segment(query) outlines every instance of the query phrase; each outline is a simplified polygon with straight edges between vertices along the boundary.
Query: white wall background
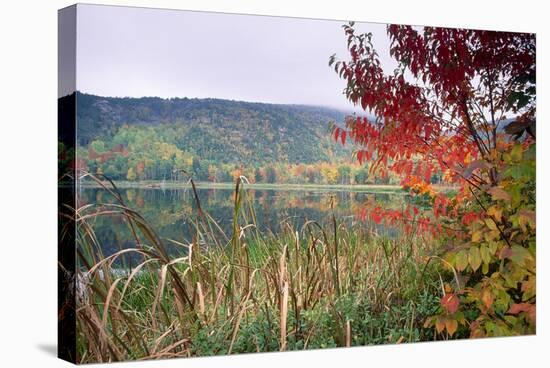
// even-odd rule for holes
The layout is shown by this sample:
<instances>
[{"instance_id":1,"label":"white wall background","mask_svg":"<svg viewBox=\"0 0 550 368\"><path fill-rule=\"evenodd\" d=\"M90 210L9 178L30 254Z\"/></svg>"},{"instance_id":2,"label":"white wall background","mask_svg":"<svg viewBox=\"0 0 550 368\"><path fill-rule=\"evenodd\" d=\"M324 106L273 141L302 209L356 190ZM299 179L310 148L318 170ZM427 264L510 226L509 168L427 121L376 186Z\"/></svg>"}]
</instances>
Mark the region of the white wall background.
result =
<instances>
[{"instance_id":1,"label":"white wall background","mask_svg":"<svg viewBox=\"0 0 550 368\"><path fill-rule=\"evenodd\" d=\"M0 283L0 367L56 367L70 365L55 358L56 329L56 189L57 9L73 3L61 0L3 1L0 6ZM543 190L550 187L548 171L549 137L547 125L549 76L548 70L550 30L543 1L491 1L465 0L449 2L440 1L396 1L336 0L326 2L303 0L232 0L150 0L114 1L104 0L105 4L128 5L288 16L416 24L537 32L538 58L538 181L538 333L536 337L504 338L443 343L427 343L397 346L384 346L303 352L262 354L138 363L124 363L124 367L243 367L274 367L295 366L310 367L379 366L466 367L508 367L547 366L549 339L548 279L550 227L545 225L550 206L549 194Z\"/></svg>"}]
</instances>

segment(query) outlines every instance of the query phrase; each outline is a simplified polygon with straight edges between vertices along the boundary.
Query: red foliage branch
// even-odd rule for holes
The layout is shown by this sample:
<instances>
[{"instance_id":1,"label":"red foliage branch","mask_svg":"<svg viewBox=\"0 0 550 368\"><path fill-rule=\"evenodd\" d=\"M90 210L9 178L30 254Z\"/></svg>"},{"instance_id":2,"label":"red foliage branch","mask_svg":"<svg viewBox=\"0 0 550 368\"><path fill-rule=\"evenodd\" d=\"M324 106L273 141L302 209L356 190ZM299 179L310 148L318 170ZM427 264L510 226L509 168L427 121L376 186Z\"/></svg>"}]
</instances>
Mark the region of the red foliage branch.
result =
<instances>
[{"instance_id":1,"label":"red foliage branch","mask_svg":"<svg viewBox=\"0 0 550 368\"><path fill-rule=\"evenodd\" d=\"M465 181L475 186L486 181L473 175L466 178L463 174L469 163L479 158L489 160L491 150L497 145L497 130L507 112L513 112L524 117L534 115L534 103L520 110L509 104L511 96L525 88L527 79L534 74L535 56L535 40L531 34L425 27L422 32L410 26L389 25L387 30L391 41L390 53L399 65L393 74L386 75L371 41L371 34L357 35L352 24L343 26L347 38L350 60L337 62L334 55L329 62L347 83L345 93L348 99L376 116L375 122L363 117L349 117L343 128L335 127L335 137L345 143L347 136L356 144L359 163L375 159L374 169L384 170L388 168L407 177L412 175L428 182L433 170L449 171L451 181ZM411 157L422 158L413 167Z\"/></svg>"}]
</instances>

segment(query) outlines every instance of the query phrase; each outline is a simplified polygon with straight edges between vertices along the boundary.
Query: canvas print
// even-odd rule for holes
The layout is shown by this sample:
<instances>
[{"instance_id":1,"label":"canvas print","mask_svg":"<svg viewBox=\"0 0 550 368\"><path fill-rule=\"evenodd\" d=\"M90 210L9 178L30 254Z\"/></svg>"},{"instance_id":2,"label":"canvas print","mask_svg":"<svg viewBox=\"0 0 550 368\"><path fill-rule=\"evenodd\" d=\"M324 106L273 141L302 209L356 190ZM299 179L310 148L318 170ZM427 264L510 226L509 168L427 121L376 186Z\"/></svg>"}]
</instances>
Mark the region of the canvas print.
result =
<instances>
[{"instance_id":1,"label":"canvas print","mask_svg":"<svg viewBox=\"0 0 550 368\"><path fill-rule=\"evenodd\" d=\"M90 363L206 356L526 335L536 334L536 36L528 33L231 14L78 4L59 11L59 356L74 363Z\"/></svg>"}]
</instances>

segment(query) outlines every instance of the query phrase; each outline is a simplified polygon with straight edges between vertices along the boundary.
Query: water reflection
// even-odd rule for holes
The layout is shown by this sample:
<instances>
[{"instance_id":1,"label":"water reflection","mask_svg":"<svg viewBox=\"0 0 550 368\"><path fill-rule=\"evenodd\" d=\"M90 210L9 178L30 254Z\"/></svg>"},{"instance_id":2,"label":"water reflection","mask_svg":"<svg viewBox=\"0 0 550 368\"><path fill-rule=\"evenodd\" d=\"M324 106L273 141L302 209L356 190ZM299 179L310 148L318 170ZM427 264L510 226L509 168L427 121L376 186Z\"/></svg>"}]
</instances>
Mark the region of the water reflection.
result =
<instances>
[{"instance_id":1,"label":"water reflection","mask_svg":"<svg viewBox=\"0 0 550 368\"><path fill-rule=\"evenodd\" d=\"M323 224L330 220L332 214L331 207L339 222L353 223L357 221L356 215L367 201L375 201L385 206L402 206L408 199L402 194L357 192L338 190L267 190L249 189L247 193L255 211L257 225L260 231L278 233L283 219L298 229L308 220L313 220ZM119 190L127 205L142 215L153 227L161 238L176 240L185 243L189 242L193 233L191 223L197 208L192 191L188 189L133 188ZM134 246L131 234L124 218L120 216L102 216L93 220L93 228L106 256L119 249ZM197 190L202 208L211 215L227 235L231 236L232 222L234 207L234 189L202 189ZM99 188L82 188L79 194L79 205L94 203L98 204L116 202L108 192Z\"/></svg>"}]
</instances>

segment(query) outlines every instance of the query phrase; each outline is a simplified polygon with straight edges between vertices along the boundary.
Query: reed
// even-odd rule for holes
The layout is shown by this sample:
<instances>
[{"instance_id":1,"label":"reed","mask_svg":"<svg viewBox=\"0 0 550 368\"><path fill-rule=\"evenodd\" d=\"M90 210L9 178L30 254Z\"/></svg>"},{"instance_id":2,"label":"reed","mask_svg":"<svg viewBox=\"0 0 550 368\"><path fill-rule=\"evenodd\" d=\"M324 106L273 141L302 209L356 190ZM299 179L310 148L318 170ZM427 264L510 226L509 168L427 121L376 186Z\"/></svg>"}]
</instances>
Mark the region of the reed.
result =
<instances>
[{"instance_id":1,"label":"reed","mask_svg":"<svg viewBox=\"0 0 550 368\"><path fill-rule=\"evenodd\" d=\"M438 244L433 239L412 236L389 238L380 236L364 223L345 226L334 216L325 224L309 221L297 230L288 222L283 222L279 233L262 233L257 229L253 203L247 194L245 178L239 178L235 187L232 234L226 234L203 208L195 191L192 241L188 243L162 238L140 214L125 204L114 183L86 173L78 180L91 180L115 198L115 203L87 204L76 209L77 247L77 347L79 362L107 362L131 359L151 359L271 351L418 341L430 339L434 336L422 328L425 316L433 314L438 304L437 272L435 262L426 266L426 258L435 253ZM94 232L94 220L100 216L122 217L133 235L135 246L106 256ZM168 242L181 250L176 255L167 251Z\"/></svg>"}]
</instances>

